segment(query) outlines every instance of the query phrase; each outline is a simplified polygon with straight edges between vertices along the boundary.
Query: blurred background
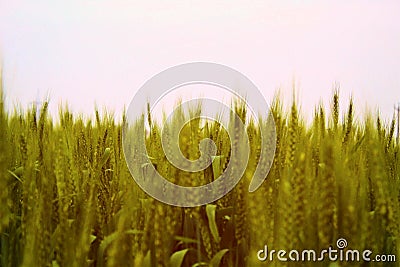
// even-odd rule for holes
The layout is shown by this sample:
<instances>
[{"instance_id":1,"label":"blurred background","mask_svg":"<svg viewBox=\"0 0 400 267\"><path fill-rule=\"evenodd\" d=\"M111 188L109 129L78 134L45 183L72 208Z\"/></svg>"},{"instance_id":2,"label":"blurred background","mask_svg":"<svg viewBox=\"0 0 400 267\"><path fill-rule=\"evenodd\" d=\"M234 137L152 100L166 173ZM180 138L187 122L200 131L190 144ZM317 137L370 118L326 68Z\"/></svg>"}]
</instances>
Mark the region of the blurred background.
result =
<instances>
[{"instance_id":1,"label":"blurred background","mask_svg":"<svg viewBox=\"0 0 400 267\"><path fill-rule=\"evenodd\" d=\"M32 1L10 1L0 0L0 47L7 108L12 110L16 105L24 107L33 102L49 98L51 115L57 114L60 103L67 103L72 111L92 116L95 106L115 111L115 117L119 118L140 86L154 75L165 69L182 63L196 61L209 61L227 65L245 74L257 85L270 103L278 88L285 102L291 102L294 86L297 93L297 99L305 116L311 117L315 106L322 102L326 106L330 105L333 88L340 86L341 106L343 112L351 96L355 97L356 119L364 114L367 106L374 114L379 109L387 121L394 115L394 106L400 99L400 22L398 14L400 1L287 1L185 1ZM190 98L196 94L193 88L188 88Z\"/></svg>"}]
</instances>

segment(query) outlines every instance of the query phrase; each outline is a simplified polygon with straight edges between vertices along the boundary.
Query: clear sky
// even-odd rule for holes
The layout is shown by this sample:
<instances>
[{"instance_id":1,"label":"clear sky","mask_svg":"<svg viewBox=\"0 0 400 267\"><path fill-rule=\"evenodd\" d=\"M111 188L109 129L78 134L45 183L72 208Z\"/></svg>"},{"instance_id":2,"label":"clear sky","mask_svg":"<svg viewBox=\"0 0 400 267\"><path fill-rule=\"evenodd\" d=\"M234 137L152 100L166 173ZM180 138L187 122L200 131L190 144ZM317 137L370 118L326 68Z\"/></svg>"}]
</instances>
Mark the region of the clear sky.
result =
<instances>
[{"instance_id":1,"label":"clear sky","mask_svg":"<svg viewBox=\"0 0 400 267\"><path fill-rule=\"evenodd\" d=\"M285 100L291 100L293 80L297 86L298 98L304 113L311 114L315 106L321 101L329 105L334 82L339 83L344 106L352 94L355 99L359 117L364 112L366 103L374 112L378 107L386 118L392 118L394 104L400 100L400 1L220 1L212 0L190 1L123 1L119 0L39 1L0 0L0 50L2 55L5 91L8 107L18 103L24 106L36 99L50 95L52 113L56 112L60 101L68 102L74 112L93 114L94 106L106 107L120 114L124 106L128 105L136 90L147 80L164 69L183 63L195 61L209 61L227 65L245 74L256 84L269 101L279 87Z\"/></svg>"}]
</instances>

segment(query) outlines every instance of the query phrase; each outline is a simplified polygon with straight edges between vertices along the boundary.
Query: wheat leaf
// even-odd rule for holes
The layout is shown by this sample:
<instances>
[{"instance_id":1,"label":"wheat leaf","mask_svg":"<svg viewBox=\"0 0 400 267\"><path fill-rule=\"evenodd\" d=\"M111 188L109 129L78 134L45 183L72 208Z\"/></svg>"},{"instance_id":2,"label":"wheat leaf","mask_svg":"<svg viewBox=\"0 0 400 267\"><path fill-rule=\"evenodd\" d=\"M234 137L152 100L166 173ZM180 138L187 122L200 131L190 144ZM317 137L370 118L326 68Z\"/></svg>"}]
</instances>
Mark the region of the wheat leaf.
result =
<instances>
[{"instance_id":1,"label":"wheat leaf","mask_svg":"<svg viewBox=\"0 0 400 267\"><path fill-rule=\"evenodd\" d=\"M170 260L170 266L173 267L179 267L181 266L185 256L189 250L190 249L186 249L178 251L171 255Z\"/></svg>"},{"instance_id":2,"label":"wheat leaf","mask_svg":"<svg viewBox=\"0 0 400 267\"><path fill-rule=\"evenodd\" d=\"M221 263L223 256L230 250L228 249L224 249L222 250L221 250L217 253L215 254L211 260L209 265L211 266L209 267L219 267Z\"/></svg>"},{"instance_id":3,"label":"wheat leaf","mask_svg":"<svg viewBox=\"0 0 400 267\"><path fill-rule=\"evenodd\" d=\"M215 241L218 243L220 242L220 238L216 221L216 205L208 204L206 207L206 213L208 218L209 226L211 233Z\"/></svg>"}]
</instances>

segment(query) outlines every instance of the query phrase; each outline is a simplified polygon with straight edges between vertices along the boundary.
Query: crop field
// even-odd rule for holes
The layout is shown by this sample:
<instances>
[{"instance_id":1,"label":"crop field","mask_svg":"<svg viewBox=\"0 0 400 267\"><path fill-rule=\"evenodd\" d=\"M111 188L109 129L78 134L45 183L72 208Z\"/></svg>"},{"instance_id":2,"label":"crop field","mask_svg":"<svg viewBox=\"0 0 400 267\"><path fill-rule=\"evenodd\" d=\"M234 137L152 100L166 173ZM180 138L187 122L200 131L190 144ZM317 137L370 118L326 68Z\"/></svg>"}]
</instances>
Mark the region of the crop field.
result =
<instances>
[{"instance_id":1,"label":"crop field","mask_svg":"<svg viewBox=\"0 0 400 267\"><path fill-rule=\"evenodd\" d=\"M246 121L246 107L241 104L234 105L235 112L247 125L251 154L246 171L237 186L221 199L209 204L193 208L174 207L160 202L147 195L135 182L127 167L122 144L122 132L125 116L119 124L110 114L95 111L95 120L86 119L71 113L67 108L61 109L56 123L48 113L48 103L22 111L6 112L2 99L0 105L0 267L23 266L132 266L136 267L223 266L241 267L268 266L400 266L400 168L399 145L396 141L395 120L387 122L374 115L365 114L363 121L355 121L353 106L340 107L339 92L334 92L329 107L317 106L312 121L307 123L303 120L297 103L293 102L287 113L279 98L275 99L271 107L275 122L277 142L274 160L267 178L256 192L248 193L248 187L260 152L259 133L253 121ZM211 138L216 143L218 159L203 171L188 174L171 167L163 155L159 125L148 118L149 134L145 136L149 154L158 171L173 179L174 183L189 186L196 186L208 183L219 177L230 160L230 141L225 130L218 123L191 121L181 130L180 147L187 159L199 158L198 142L204 138ZM353 262L324 260L313 262L267 260L263 263L256 256L267 245L270 250L321 250L336 246L337 240L342 238L348 242L348 249L371 250L374 254L395 255L397 262Z\"/></svg>"}]
</instances>

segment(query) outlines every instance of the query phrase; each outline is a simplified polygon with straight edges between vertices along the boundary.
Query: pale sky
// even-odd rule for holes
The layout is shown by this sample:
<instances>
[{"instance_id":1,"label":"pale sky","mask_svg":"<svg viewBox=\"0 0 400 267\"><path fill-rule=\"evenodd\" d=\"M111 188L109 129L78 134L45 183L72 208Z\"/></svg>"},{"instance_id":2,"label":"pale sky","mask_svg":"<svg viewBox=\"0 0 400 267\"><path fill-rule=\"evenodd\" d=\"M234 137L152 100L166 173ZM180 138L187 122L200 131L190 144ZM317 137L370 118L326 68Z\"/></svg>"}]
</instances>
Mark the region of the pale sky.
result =
<instances>
[{"instance_id":1,"label":"pale sky","mask_svg":"<svg viewBox=\"0 0 400 267\"><path fill-rule=\"evenodd\" d=\"M334 82L340 83L343 108L353 94L359 117L364 112L366 103L373 112L379 108L386 118L392 118L394 104L400 100L400 1L218 1L212 0L190 1L108 1L104 0L78 1L12 1L0 0L0 52L2 56L6 102L10 108L17 103L26 106L37 98L44 98L49 94L51 111L56 114L60 101L67 102L74 112L93 114L94 106L106 107L120 114L124 106L128 106L137 89L155 74L172 66L195 61L208 61L223 64L240 71L252 80L269 102L279 87L285 100L291 100L293 79L297 87L298 99L305 114L312 114L314 107L321 101L329 107Z\"/></svg>"}]
</instances>

